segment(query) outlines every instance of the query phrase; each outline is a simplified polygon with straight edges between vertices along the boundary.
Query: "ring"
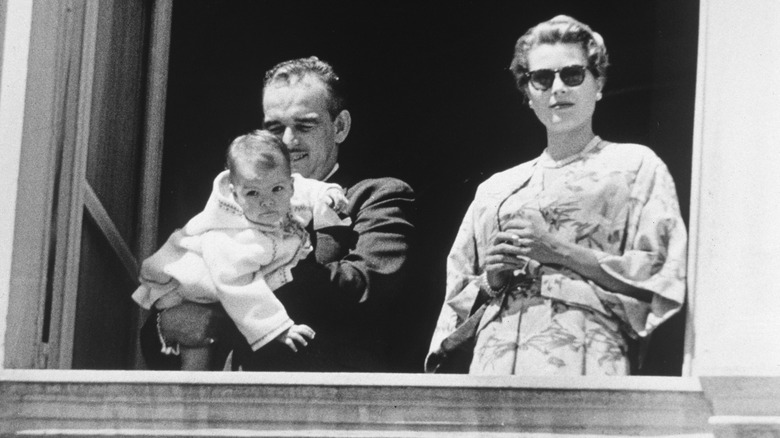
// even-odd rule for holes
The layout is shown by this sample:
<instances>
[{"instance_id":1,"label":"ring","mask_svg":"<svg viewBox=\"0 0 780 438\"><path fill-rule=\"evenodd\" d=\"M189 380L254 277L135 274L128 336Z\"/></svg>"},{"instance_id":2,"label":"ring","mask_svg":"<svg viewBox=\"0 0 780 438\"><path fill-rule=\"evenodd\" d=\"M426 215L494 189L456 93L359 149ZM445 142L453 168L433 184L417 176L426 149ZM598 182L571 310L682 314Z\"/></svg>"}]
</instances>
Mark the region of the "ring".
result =
<instances>
[{"instance_id":1,"label":"ring","mask_svg":"<svg viewBox=\"0 0 780 438\"><path fill-rule=\"evenodd\" d=\"M206 338L205 341L208 345L214 344L216 340L214 338L208 337L210 338Z\"/></svg>"}]
</instances>

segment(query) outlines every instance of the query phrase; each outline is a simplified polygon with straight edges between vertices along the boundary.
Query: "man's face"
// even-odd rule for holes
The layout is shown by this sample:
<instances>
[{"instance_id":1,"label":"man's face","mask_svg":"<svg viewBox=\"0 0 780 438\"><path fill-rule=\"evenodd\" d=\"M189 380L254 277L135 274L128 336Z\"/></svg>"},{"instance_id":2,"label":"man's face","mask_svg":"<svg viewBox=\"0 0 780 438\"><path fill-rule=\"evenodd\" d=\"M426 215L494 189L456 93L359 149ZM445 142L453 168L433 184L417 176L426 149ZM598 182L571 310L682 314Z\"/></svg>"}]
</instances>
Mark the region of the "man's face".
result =
<instances>
[{"instance_id":1,"label":"man's face","mask_svg":"<svg viewBox=\"0 0 780 438\"><path fill-rule=\"evenodd\" d=\"M344 129L342 117L349 117L348 111L344 111L334 120L328 112L329 93L321 80L311 75L306 75L301 78L293 77L290 82L280 81L269 83L264 91L263 104L265 117L264 124L265 129L280 137L291 153L292 171L299 173L304 177L323 180L337 164L338 146L346 137L349 128Z\"/></svg>"}]
</instances>

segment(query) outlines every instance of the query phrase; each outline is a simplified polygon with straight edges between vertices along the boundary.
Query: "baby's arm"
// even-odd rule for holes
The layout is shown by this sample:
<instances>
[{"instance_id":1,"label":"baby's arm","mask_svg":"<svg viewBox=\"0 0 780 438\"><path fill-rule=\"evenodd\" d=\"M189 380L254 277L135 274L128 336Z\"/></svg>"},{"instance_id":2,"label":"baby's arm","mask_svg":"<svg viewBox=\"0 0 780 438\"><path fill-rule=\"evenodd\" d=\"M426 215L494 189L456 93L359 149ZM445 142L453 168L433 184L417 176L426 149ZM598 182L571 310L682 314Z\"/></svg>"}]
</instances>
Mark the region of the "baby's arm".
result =
<instances>
[{"instance_id":1,"label":"baby's arm","mask_svg":"<svg viewBox=\"0 0 780 438\"><path fill-rule=\"evenodd\" d=\"M311 208L316 208L316 204L324 204L339 213L348 206L348 200L345 195L345 191L339 184L325 182L303 177L299 174L293 174L295 191L295 194Z\"/></svg>"},{"instance_id":2,"label":"baby's arm","mask_svg":"<svg viewBox=\"0 0 780 438\"><path fill-rule=\"evenodd\" d=\"M349 202L345 194L343 189L339 186L335 184L327 184L334 187L327 187L324 194L325 201L335 212L342 213L347 207Z\"/></svg>"},{"instance_id":3,"label":"baby's arm","mask_svg":"<svg viewBox=\"0 0 780 438\"><path fill-rule=\"evenodd\" d=\"M294 324L288 315L282 304L274 294L260 270L272 260L273 251L272 238L261 233L242 233L214 232L205 234L202 242L203 258L216 291L216 296L229 316L255 351L275 338Z\"/></svg>"},{"instance_id":4,"label":"baby's arm","mask_svg":"<svg viewBox=\"0 0 780 438\"><path fill-rule=\"evenodd\" d=\"M308 326L303 324L295 324L275 338L275 340L284 343L295 352L298 352L296 343L304 347L308 345L307 338L310 340L314 338L315 334L314 330Z\"/></svg>"}]
</instances>

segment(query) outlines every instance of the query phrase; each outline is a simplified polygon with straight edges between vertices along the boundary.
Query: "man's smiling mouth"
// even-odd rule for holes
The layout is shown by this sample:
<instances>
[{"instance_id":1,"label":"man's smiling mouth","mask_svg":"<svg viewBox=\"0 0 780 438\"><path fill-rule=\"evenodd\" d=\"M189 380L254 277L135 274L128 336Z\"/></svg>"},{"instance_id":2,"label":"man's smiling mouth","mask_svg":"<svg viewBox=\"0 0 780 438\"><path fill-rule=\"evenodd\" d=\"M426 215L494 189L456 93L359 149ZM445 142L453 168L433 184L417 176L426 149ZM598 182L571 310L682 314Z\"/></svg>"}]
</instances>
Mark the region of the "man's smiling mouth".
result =
<instances>
[{"instance_id":1,"label":"man's smiling mouth","mask_svg":"<svg viewBox=\"0 0 780 438\"><path fill-rule=\"evenodd\" d=\"M301 160L307 157L308 157L308 153L304 152L291 152L290 157L291 157L291 161L294 162Z\"/></svg>"}]
</instances>

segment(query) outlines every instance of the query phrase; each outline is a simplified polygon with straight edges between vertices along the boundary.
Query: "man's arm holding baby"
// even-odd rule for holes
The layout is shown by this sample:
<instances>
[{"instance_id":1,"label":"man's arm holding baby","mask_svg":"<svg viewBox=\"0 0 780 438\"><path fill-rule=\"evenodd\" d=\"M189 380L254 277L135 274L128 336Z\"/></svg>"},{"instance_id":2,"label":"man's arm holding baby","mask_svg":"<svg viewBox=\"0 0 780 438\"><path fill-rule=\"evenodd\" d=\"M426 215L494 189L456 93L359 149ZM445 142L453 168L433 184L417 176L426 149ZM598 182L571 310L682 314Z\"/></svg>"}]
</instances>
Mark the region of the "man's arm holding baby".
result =
<instances>
[{"instance_id":1,"label":"man's arm holding baby","mask_svg":"<svg viewBox=\"0 0 780 438\"><path fill-rule=\"evenodd\" d=\"M345 212L352 223L348 226L326 228L314 238L316 261L311 258L301 261L293 270L294 281L282 288L292 287L297 293L285 293L287 299L300 300L290 307L285 303L288 312L293 311L301 315L301 321L309 323L337 317L328 310L338 303L355 303L369 301L374 309L392 300L401 289L408 269L408 255L414 230L410 222L413 211L413 193L409 186L391 177L375 180L363 180L350 187L347 196L350 202ZM169 309L161 320L161 332L166 338L196 345L202 344L209 338L231 337L236 329L220 306L204 306L192 304ZM292 313L293 320L299 320Z\"/></svg>"},{"instance_id":2,"label":"man's arm holding baby","mask_svg":"<svg viewBox=\"0 0 780 438\"><path fill-rule=\"evenodd\" d=\"M295 351L295 342L306 346L305 336L311 338L314 334L313 330L306 326L299 326L290 331L295 324L272 291L264 274L264 267L273 262L276 255L277 237L259 233L240 233L236 235L230 232L216 230L202 234L200 241L200 247L203 259L214 288L215 297L254 351L271 341L275 340L285 343ZM168 324L162 324L161 331L166 341L181 342L182 346L187 346L193 339L178 339L178 333L174 333L170 338L164 334ZM196 338L196 345L204 342Z\"/></svg>"}]
</instances>

